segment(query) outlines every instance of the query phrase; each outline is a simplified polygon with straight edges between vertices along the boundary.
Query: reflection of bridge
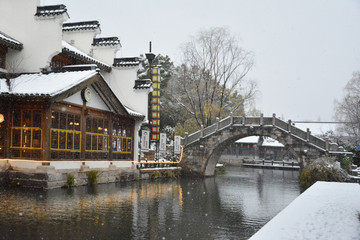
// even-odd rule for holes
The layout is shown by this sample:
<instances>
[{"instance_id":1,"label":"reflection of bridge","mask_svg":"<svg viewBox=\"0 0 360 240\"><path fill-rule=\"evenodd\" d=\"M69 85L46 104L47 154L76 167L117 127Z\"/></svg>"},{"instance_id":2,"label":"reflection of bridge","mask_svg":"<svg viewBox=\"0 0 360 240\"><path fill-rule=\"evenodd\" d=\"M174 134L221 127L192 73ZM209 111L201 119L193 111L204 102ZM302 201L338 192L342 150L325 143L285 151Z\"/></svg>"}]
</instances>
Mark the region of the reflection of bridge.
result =
<instances>
[{"instance_id":1,"label":"reflection of bridge","mask_svg":"<svg viewBox=\"0 0 360 240\"><path fill-rule=\"evenodd\" d=\"M231 116L227 117L204 129L204 128L190 135L186 135L182 143L185 146L183 160L181 161L183 173L192 175L209 176L213 176L215 171L215 166L219 158L223 151L228 145L241 138L254 135L259 136L267 136L277 140L283 144L290 151L296 156L301 166L305 164L307 160L318 157L322 155L337 156L341 156L352 153L345 152L343 148L335 144L312 135L309 129L304 131L292 125L291 119L287 122L278 119L274 113L272 117L263 117L263 114L259 117Z\"/></svg>"}]
</instances>

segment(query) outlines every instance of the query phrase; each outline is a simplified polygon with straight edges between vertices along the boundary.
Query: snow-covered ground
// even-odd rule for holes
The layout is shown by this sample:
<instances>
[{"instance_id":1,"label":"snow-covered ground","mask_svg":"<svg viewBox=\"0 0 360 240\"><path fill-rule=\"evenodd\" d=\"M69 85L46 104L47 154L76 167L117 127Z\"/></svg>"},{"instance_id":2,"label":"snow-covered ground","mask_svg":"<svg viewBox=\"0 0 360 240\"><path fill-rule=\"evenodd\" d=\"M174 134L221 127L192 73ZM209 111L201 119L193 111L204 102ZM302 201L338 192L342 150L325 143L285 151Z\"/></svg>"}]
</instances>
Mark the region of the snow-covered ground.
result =
<instances>
[{"instance_id":1,"label":"snow-covered ground","mask_svg":"<svg viewBox=\"0 0 360 240\"><path fill-rule=\"evenodd\" d=\"M330 240L334 239L339 240L360 240L360 184L354 183L317 182L297 198L287 207L277 215L254 235L249 239L253 240L276 239L302 240L309 239Z\"/></svg>"}]
</instances>

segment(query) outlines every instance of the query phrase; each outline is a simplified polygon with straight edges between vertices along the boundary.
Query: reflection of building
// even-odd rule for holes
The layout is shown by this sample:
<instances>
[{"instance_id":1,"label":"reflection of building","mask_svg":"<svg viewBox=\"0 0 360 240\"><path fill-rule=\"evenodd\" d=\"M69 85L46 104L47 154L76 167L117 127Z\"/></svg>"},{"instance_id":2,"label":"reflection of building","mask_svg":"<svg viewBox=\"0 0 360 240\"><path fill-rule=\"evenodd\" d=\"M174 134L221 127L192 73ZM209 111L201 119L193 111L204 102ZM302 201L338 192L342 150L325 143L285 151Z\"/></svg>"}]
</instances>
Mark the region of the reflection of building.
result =
<instances>
[{"instance_id":1,"label":"reflection of building","mask_svg":"<svg viewBox=\"0 0 360 240\"><path fill-rule=\"evenodd\" d=\"M143 121L147 121L148 94L151 89L151 83L139 88L137 78L139 59L134 57L128 58L115 58L116 54L121 47L118 37L99 38L100 26L99 21L91 21L71 23L64 23L69 17L65 5L40 6L37 0L8 0L0 2L4 13L0 15L0 22L7 23L0 26L0 114L4 115L5 121L0 124L0 158L6 159L39 160L52 161L71 160L125 160L129 163L121 163L123 167L132 167L131 160L138 159L138 132ZM36 164L32 168L40 165Z\"/></svg>"},{"instance_id":2,"label":"reflection of building","mask_svg":"<svg viewBox=\"0 0 360 240\"><path fill-rule=\"evenodd\" d=\"M287 151L283 144L271 138L267 137L263 137L263 141L259 141L259 136L249 136L251 137L246 137L238 140L228 147L224 154L230 155L234 155L246 158L255 158L275 160L281 160L291 158L292 155Z\"/></svg>"}]
</instances>

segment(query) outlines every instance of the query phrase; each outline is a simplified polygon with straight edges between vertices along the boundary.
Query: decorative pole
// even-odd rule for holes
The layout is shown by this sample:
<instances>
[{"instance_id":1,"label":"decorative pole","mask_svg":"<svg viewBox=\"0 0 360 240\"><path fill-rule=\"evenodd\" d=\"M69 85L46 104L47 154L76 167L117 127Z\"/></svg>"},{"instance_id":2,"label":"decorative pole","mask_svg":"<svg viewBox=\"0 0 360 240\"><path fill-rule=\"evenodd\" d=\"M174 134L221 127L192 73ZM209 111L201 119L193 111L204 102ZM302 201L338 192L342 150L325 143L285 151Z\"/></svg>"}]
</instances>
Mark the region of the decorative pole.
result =
<instances>
[{"instance_id":1,"label":"decorative pole","mask_svg":"<svg viewBox=\"0 0 360 240\"><path fill-rule=\"evenodd\" d=\"M153 68L152 63L155 58L155 54L151 53L151 41L149 47L150 53L145 54L149 62L151 72L151 76L153 87L152 95L151 100L151 123L150 121L151 127L151 140L156 143L155 159L158 160L159 156L158 150L159 146L158 147L160 136L160 71L159 67L154 67Z\"/></svg>"}]
</instances>

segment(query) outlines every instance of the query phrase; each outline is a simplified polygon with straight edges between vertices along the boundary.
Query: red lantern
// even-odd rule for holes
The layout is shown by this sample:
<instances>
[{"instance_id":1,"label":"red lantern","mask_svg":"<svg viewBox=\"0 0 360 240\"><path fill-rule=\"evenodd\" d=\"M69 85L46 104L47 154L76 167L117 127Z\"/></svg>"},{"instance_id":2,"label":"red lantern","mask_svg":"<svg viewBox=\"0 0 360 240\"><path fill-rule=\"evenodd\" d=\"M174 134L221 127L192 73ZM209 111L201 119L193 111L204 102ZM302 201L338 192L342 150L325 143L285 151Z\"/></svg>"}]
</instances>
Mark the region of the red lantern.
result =
<instances>
[{"instance_id":1,"label":"red lantern","mask_svg":"<svg viewBox=\"0 0 360 240\"><path fill-rule=\"evenodd\" d=\"M2 114L0 114L0 123L4 122L4 115Z\"/></svg>"}]
</instances>

